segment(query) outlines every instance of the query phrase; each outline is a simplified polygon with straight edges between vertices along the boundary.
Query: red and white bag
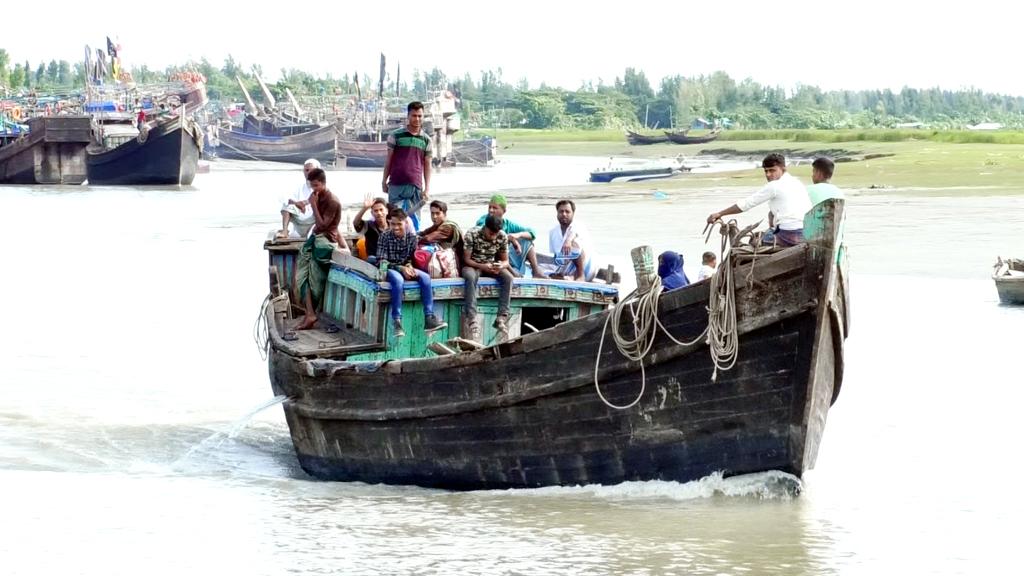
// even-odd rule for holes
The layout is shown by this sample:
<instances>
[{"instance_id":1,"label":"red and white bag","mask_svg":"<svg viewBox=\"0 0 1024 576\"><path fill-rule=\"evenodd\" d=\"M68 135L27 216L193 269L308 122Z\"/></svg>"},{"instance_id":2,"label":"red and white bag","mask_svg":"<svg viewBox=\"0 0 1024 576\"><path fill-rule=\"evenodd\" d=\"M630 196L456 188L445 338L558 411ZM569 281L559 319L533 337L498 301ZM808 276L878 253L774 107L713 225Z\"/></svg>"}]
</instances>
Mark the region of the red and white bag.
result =
<instances>
[{"instance_id":1,"label":"red and white bag","mask_svg":"<svg viewBox=\"0 0 1024 576\"><path fill-rule=\"evenodd\" d=\"M454 250L450 249L439 249L433 253L429 263L427 271L431 278L456 278L460 277L458 262Z\"/></svg>"}]
</instances>

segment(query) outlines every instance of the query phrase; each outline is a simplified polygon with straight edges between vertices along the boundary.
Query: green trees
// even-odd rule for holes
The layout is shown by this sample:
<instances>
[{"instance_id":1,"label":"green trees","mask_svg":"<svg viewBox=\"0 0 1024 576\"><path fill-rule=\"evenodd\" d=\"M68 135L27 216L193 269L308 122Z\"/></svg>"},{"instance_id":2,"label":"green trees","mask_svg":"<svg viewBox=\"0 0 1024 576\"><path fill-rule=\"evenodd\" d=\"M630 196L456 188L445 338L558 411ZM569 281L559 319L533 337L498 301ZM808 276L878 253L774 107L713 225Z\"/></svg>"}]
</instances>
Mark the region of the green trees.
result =
<instances>
[{"instance_id":1,"label":"green trees","mask_svg":"<svg viewBox=\"0 0 1024 576\"><path fill-rule=\"evenodd\" d=\"M585 81L576 91L529 82L529 78L506 81L501 67L455 77L434 66L430 71L406 70L399 78L397 68L387 73L384 85L385 95L394 97L400 87L402 99L427 99L434 90L451 90L460 98L467 127L505 127L610 129L647 127L651 129L687 128L698 118L714 124L744 129L825 129L886 127L921 123L937 129L954 128L985 121L1004 123L1007 127L1024 128L1024 97L984 93L976 89L904 88L900 90L825 91L809 83L788 87L764 85L749 78L738 80L721 70L695 76L666 76L654 87L642 68L630 66L611 83ZM205 59L152 71L144 65L130 69L136 83L160 82L179 70L199 71L207 78L208 93L213 100L238 101L242 96L235 77L241 78L256 99L261 97L248 67L229 54L220 68ZM270 86L276 97L283 98L286 87L298 97L316 97L317 101L356 94L357 81L362 97L376 97L378 79L361 72L322 76L287 67ZM11 68L9 52L0 48L0 84L10 91L84 86L85 70L81 62L50 60L32 68L28 60Z\"/></svg>"},{"instance_id":2,"label":"green trees","mask_svg":"<svg viewBox=\"0 0 1024 576\"><path fill-rule=\"evenodd\" d=\"M25 72L22 64L18 63L10 74L9 79L9 88L13 90L23 86L26 80Z\"/></svg>"},{"instance_id":3,"label":"green trees","mask_svg":"<svg viewBox=\"0 0 1024 576\"><path fill-rule=\"evenodd\" d=\"M10 87L9 80L10 82L10 70L9 72L10 57L5 49L0 49L0 86L7 88Z\"/></svg>"}]
</instances>

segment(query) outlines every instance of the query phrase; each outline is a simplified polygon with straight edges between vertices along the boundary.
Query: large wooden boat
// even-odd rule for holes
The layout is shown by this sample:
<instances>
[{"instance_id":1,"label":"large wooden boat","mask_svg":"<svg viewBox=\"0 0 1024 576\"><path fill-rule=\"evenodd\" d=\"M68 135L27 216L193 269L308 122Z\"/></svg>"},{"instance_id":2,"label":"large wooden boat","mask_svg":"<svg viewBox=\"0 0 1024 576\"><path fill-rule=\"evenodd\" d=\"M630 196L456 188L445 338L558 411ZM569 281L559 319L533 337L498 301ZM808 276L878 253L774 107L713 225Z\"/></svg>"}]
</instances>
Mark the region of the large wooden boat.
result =
<instances>
[{"instance_id":1,"label":"large wooden boat","mask_svg":"<svg viewBox=\"0 0 1024 576\"><path fill-rule=\"evenodd\" d=\"M814 466L828 411L841 388L848 308L845 270L838 230L843 213L843 200L830 200L816 206L804 221L807 243L746 259L734 249L715 278L659 295L655 315L677 342L659 330L641 363L625 358L612 339L614 328L633 336L631 306L618 304L615 288L598 284L516 279L510 341L498 341L485 332L481 349L456 348L462 296L461 280L437 280L433 288L435 311L450 323L448 329L425 337L417 287L406 287L403 297L407 338L393 339L387 319L388 291L376 267L337 254L329 274L323 319L329 329L288 333L292 321L284 319L287 297L278 295L266 312L270 380L274 394L287 395L284 411L300 465L314 477L327 480L416 485L454 489L492 489L650 480L690 481L717 471L732 475L776 469L799 475ZM734 366L717 369L703 332L709 327L708 300L732 279L737 282L732 293L738 353ZM272 277L292 278L295 247L269 245ZM497 290L492 281L480 282L481 327L494 318Z\"/></svg>"},{"instance_id":2,"label":"large wooden boat","mask_svg":"<svg viewBox=\"0 0 1024 576\"><path fill-rule=\"evenodd\" d=\"M1005 261L999 258L994 268L993 277L1001 303L1009 304L1024 304L1024 260L1012 258Z\"/></svg>"},{"instance_id":3,"label":"large wooden boat","mask_svg":"<svg viewBox=\"0 0 1024 576\"><path fill-rule=\"evenodd\" d=\"M19 138L0 148L0 184L80 184L86 179L85 150L91 140L91 120L89 116L44 116L30 119L28 123L28 131Z\"/></svg>"},{"instance_id":4,"label":"large wooden boat","mask_svg":"<svg viewBox=\"0 0 1024 576\"><path fill-rule=\"evenodd\" d=\"M339 160L344 159L346 167L365 168L383 168L387 157L387 143L383 141L376 142L370 141L358 141L339 138L337 142L337 153Z\"/></svg>"},{"instance_id":5,"label":"large wooden boat","mask_svg":"<svg viewBox=\"0 0 1024 576\"><path fill-rule=\"evenodd\" d=\"M454 142L449 160L449 164L456 165L487 166L494 165L497 161L497 143L494 137L484 137L477 139L469 139Z\"/></svg>"},{"instance_id":6,"label":"large wooden boat","mask_svg":"<svg viewBox=\"0 0 1024 576\"><path fill-rule=\"evenodd\" d=\"M321 126L284 112L278 112L275 116L270 117L245 114L240 132L251 135L277 137L292 136L314 131L322 127Z\"/></svg>"},{"instance_id":7,"label":"large wooden boat","mask_svg":"<svg viewBox=\"0 0 1024 576\"><path fill-rule=\"evenodd\" d=\"M89 185L189 185L193 182L201 152L203 135L197 123L186 115L174 115L148 123L141 132L134 127L135 118L133 114L116 113L97 118L100 124L96 130L98 141L86 148L86 164Z\"/></svg>"},{"instance_id":8,"label":"large wooden boat","mask_svg":"<svg viewBox=\"0 0 1024 576\"><path fill-rule=\"evenodd\" d=\"M719 137L721 130L719 129L713 129L710 133L699 136L690 136L685 132L665 132L666 137L672 142L678 144L699 144L711 142Z\"/></svg>"},{"instance_id":9,"label":"large wooden boat","mask_svg":"<svg viewBox=\"0 0 1024 576\"><path fill-rule=\"evenodd\" d=\"M267 136L232 130L221 130L218 134L219 143L216 154L220 158L246 160L257 160L301 164L311 157L325 163L333 163L336 155L336 128L333 124L316 129L283 136Z\"/></svg>"},{"instance_id":10,"label":"large wooden boat","mask_svg":"<svg viewBox=\"0 0 1024 576\"><path fill-rule=\"evenodd\" d=\"M628 143L632 145L649 145L668 142L668 136L664 135L645 135L628 130L627 129L626 134Z\"/></svg>"}]
</instances>

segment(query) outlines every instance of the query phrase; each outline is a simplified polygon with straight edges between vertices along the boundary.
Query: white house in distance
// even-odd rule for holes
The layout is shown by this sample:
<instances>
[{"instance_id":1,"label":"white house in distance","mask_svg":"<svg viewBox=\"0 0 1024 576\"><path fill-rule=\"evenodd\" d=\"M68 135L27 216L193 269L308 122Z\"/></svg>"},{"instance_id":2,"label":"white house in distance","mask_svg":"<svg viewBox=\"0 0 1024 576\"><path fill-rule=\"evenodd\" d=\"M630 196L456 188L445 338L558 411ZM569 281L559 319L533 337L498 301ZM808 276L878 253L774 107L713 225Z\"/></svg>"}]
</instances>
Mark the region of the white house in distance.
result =
<instances>
[{"instance_id":1,"label":"white house in distance","mask_svg":"<svg viewBox=\"0 0 1024 576\"><path fill-rule=\"evenodd\" d=\"M972 130L998 130L1003 128L1003 124L999 123L991 122L982 122L984 123L979 123L973 126L967 126L967 129Z\"/></svg>"}]
</instances>

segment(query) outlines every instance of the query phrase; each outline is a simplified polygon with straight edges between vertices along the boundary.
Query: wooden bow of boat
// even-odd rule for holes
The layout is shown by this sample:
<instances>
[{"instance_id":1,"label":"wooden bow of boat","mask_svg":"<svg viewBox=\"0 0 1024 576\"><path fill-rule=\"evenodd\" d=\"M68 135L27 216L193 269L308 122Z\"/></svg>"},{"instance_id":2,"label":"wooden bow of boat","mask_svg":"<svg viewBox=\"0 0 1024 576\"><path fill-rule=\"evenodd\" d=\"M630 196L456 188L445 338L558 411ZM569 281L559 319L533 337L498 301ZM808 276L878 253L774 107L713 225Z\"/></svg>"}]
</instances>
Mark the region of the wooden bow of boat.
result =
<instances>
[{"instance_id":1,"label":"wooden bow of boat","mask_svg":"<svg viewBox=\"0 0 1024 576\"><path fill-rule=\"evenodd\" d=\"M1001 302L1005 304L1024 304L1024 259L1013 258L1004 260L1000 257L994 267L993 278Z\"/></svg>"}]
</instances>

